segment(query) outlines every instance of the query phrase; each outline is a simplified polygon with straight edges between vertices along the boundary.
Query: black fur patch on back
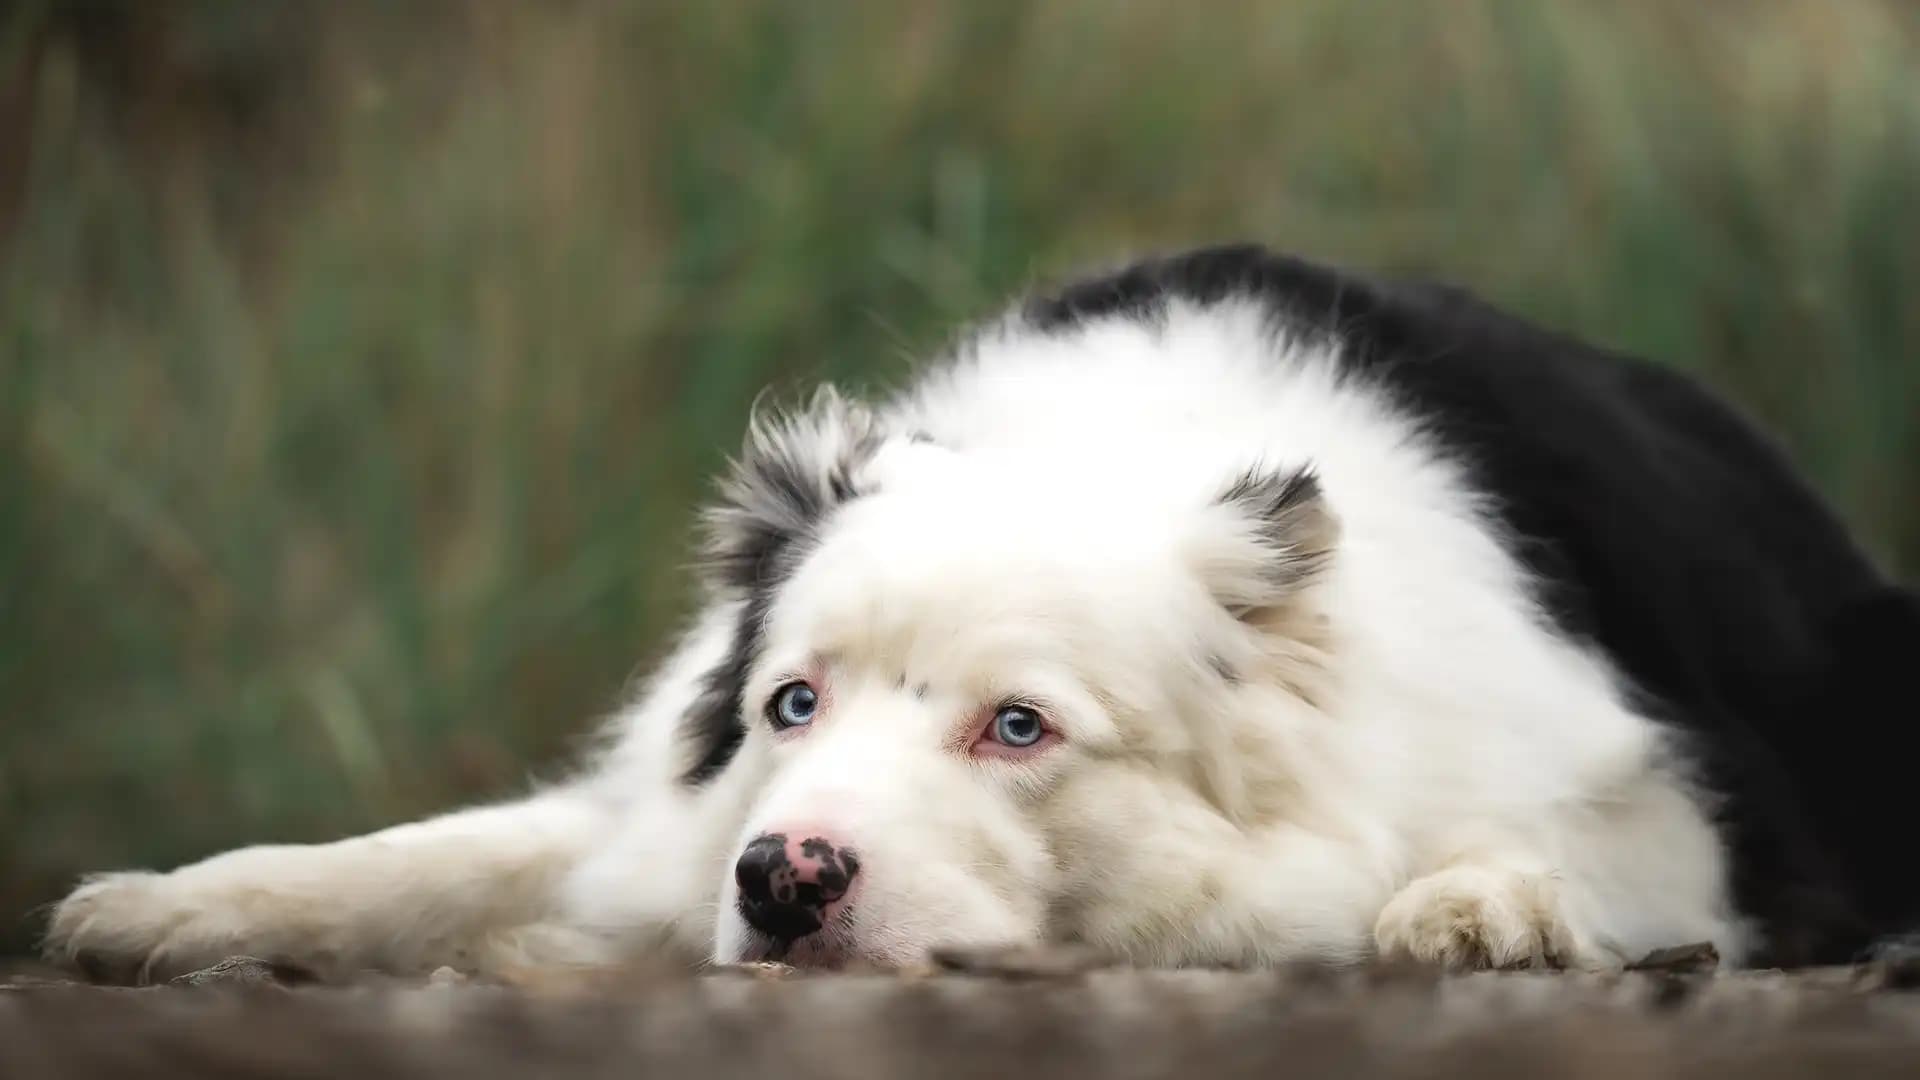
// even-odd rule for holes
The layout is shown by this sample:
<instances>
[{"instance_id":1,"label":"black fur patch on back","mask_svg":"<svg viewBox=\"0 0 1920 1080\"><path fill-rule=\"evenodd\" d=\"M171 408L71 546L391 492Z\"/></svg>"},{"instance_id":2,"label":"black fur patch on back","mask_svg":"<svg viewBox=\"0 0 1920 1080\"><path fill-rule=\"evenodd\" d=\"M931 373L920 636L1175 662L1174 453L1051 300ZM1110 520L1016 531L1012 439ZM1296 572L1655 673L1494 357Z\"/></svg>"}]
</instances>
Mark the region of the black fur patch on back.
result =
<instances>
[{"instance_id":1,"label":"black fur patch on back","mask_svg":"<svg viewBox=\"0 0 1920 1080\"><path fill-rule=\"evenodd\" d=\"M1170 299L1179 299L1207 305L1236 296L1265 297L1279 289L1286 263L1256 245L1238 245L1213 248L1181 256L1144 259L1108 275L1080 279L1054 292L1031 299L1022 309L1023 318L1036 329L1051 332L1071 329L1087 321L1118 316L1144 322L1159 322Z\"/></svg>"}]
</instances>

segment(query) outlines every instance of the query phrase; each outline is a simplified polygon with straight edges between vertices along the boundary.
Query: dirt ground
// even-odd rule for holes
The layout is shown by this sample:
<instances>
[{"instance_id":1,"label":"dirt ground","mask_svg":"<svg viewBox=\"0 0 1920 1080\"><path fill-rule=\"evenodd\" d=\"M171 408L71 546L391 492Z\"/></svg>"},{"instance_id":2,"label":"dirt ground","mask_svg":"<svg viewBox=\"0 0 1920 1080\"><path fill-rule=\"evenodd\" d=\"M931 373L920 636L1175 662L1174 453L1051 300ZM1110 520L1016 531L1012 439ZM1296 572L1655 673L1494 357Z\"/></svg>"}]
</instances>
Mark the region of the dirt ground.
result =
<instances>
[{"instance_id":1,"label":"dirt ground","mask_svg":"<svg viewBox=\"0 0 1920 1080\"><path fill-rule=\"evenodd\" d=\"M629 972L478 983L444 971L422 982L374 979L342 988L305 985L262 962L236 959L157 988L108 988L68 982L49 973L16 973L0 982L0 1076L13 1080L107 1076L441 1077L568 1076L868 1077L1533 1076L1625 1077L1920 1076L1920 964L1911 956L1848 968L1798 972L1716 973L1710 958L1682 955L1624 974L1486 973L1452 976L1412 969L1152 972L1103 967L1079 956L945 956L934 969L912 973L810 974L767 968L719 971L699 976Z\"/></svg>"}]
</instances>

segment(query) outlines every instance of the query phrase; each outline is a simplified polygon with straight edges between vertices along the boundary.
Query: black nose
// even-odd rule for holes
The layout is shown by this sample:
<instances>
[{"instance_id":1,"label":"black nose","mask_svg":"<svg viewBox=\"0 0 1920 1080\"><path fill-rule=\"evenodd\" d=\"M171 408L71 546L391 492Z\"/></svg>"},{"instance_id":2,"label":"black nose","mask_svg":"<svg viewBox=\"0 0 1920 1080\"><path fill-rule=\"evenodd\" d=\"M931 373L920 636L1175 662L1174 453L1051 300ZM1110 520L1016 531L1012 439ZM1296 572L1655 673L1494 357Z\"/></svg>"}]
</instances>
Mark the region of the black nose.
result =
<instances>
[{"instance_id":1,"label":"black nose","mask_svg":"<svg viewBox=\"0 0 1920 1080\"><path fill-rule=\"evenodd\" d=\"M779 941L791 941L817 931L825 923L829 907L848 893L860 865L852 853L814 835L792 844L784 833L765 834L750 842L737 861L735 873L739 892L738 908L752 927Z\"/></svg>"}]
</instances>

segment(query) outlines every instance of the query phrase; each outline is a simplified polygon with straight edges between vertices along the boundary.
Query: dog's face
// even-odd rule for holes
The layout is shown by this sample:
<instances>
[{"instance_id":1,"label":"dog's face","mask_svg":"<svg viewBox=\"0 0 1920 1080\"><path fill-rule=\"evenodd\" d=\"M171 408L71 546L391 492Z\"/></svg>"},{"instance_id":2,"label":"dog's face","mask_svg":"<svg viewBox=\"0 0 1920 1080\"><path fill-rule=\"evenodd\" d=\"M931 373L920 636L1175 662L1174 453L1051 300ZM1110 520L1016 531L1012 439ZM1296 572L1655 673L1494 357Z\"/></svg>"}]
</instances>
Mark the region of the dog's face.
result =
<instances>
[{"instance_id":1,"label":"dog's face","mask_svg":"<svg viewBox=\"0 0 1920 1080\"><path fill-rule=\"evenodd\" d=\"M1175 962L1210 947L1191 934L1220 885L1214 870L1248 817L1274 813L1284 780L1245 764L1275 758L1246 744L1263 736L1233 724L1250 694L1284 710L1301 644L1277 631L1330 550L1333 530L1312 481L1296 474L1208 477L1206 483L1132 484L1109 468L1079 471L852 434L833 426L765 441L742 469L774 469L738 484L723 526L753 556L756 621L740 697L748 731L737 765L761 780L722 887L716 954L722 962L776 956L798 963L911 962L933 946L1076 940ZM755 502L822 467L816 513Z\"/></svg>"}]
</instances>

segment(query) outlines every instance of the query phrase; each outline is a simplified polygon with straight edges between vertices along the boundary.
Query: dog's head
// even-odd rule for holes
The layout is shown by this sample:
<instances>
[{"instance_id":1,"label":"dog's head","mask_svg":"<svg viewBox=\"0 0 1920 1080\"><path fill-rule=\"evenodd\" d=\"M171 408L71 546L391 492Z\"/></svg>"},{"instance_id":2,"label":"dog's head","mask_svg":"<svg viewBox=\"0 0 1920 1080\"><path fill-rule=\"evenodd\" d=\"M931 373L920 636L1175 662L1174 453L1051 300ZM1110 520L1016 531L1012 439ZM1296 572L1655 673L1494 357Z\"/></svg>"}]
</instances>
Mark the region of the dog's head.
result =
<instances>
[{"instance_id":1,"label":"dog's head","mask_svg":"<svg viewBox=\"0 0 1920 1080\"><path fill-rule=\"evenodd\" d=\"M1328 568L1338 530L1313 476L1300 466L1216 475L1144 454L1135 463L948 449L922 435L890 436L879 421L829 394L798 415L757 425L708 523L711 583L743 609L732 698L746 729L727 769L753 776L754 796L721 883L716 955L723 962L780 955L795 963L911 962L933 946L1075 941L1158 960L1222 959L1191 930L1221 902L1223 856L1243 829L1288 813L1288 720L1310 714L1322 640L1312 589ZM1256 708L1266 723L1238 722Z\"/></svg>"}]
</instances>

